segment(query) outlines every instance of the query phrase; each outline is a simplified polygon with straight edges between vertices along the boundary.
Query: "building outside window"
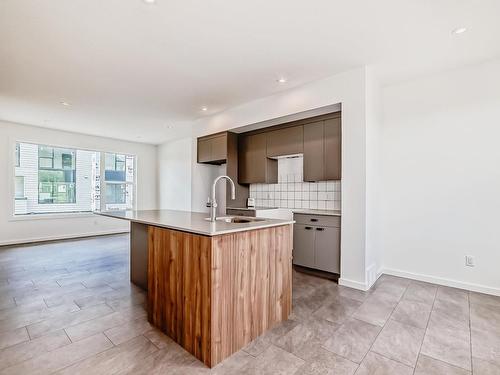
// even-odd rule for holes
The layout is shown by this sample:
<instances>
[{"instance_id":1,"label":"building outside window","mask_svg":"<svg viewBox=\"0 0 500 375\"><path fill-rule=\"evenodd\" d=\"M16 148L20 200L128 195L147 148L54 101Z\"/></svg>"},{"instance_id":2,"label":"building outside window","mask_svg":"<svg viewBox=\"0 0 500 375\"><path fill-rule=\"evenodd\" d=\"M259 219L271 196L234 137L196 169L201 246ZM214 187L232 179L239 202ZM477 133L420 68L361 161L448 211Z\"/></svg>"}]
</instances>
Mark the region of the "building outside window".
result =
<instances>
[{"instance_id":1,"label":"building outside window","mask_svg":"<svg viewBox=\"0 0 500 375\"><path fill-rule=\"evenodd\" d=\"M105 171L104 175L105 179L105 192L106 198L105 209L110 210L121 209L133 206L134 178L134 162L135 158L132 156L114 153L105 153Z\"/></svg>"},{"instance_id":2,"label":"building outside window","mask_svg":"<svg viewBox=\"0 0 500 375\"><path fill-rule=\"evenodd\" d=\"M21 199L25 198L24 181L24 177L22 176L15 176L15 198L17 199Z\"/></svg>"},{"instance_id":3,"label":"building outside window","mask_svg":"<svg viewBox=\"0 0 500 375\"><path fill-rule=\"evenodd\" d=\"M18 167L20 166L20 147L19 143L16 143L15 150L15 166Z\"/></svg>"},{"instance_id":4,"label":"building outside window","mask_svg":"<svg viewBox=\"0 0 500 375\"><path fill-rule=\"evenodd\" d=\"M16 146L14 192L14 215L79 212L90 212L102 209L130 209L134 207L135 165L135 156L122 154L111 153L18 142ZM105 175L100 175L103 170Z\"/></svg>"},{"instance_id":5,"label":"building outside window","mask_svg":"<svg viewBox=\"0 0 500 375\"><path fill-rule=\"evenodd\" d=\"M45 146L39 146L38 154L39 160L39 167L38 174L39 188L38 199L40 204L59 204L76 203L76 150L70 149L56 148Z\"/></svg>"}]
</instances>

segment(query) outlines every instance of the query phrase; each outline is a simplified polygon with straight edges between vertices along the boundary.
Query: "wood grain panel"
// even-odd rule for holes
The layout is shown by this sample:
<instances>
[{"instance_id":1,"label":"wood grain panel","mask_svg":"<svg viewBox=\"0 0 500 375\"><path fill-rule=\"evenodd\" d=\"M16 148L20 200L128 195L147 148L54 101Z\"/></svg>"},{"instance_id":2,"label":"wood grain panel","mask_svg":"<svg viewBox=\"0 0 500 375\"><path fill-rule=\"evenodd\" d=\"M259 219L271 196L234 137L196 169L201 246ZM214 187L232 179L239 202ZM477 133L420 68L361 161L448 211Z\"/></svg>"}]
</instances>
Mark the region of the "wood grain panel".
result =
<instances>
[{"instance_id":1,"label":"wood grain panel","mask_svg":"<svg viewBox=\"0 0 500 375\"><path fill-rule=\"evenodd\" d=\"M148 320L191 353L210 366L210 298L211 282L210 278L211 246L211 237L200 236L182 232L150 226L149 231L148 296Z\"/></svg>"},{"instance_id":2,"label":"wood grain panel","mask_svg":"<svg viewBox=\"0 0 500 375\"><path fill-rule=\"evenodd\" d=\"M148 315L149 321L210 367L237 351L280 321L286 320L291 312L291 281L292 273L291 262L292 246L290 225L211 237L202 236L149 226L148 293Z\"/></svg>"},{"instance_id":3,"label":"wood grain panel","mask_svg":"<svg viewBox=\"0 0 500 375\"><path fill-rule=\"evenodd\" d=\"M279 322L286 320L291 312L291 279L292 275L291 260L291 226L276 227L215 237L212 252L212 344L212 362L217 363L238 350Z\"/></svg>"}]
</instances>

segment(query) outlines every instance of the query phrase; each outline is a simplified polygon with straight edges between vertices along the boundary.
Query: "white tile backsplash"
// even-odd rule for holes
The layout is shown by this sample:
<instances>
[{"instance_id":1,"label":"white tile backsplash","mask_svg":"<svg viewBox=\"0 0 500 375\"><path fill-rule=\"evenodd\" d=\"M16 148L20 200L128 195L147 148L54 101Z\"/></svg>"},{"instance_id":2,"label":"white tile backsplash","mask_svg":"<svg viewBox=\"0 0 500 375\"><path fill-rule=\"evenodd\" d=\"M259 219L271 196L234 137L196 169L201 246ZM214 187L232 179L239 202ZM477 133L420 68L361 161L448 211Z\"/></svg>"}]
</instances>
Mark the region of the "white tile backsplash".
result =
<instances>
[{"instance_id":1,"label":"white tile backsplash","mask_svg":"<svg viewBox=\"0 0 500 375\"><path fill-rule=\"evenodd\" d=\"M284 158L278 160L278 184L250 184L250 197L255 198L257 206L268 207L322 209L341 209L341 181L333 181L303 182L303 157L297 157L295 158Z\"/></svg>"}]
</instances>

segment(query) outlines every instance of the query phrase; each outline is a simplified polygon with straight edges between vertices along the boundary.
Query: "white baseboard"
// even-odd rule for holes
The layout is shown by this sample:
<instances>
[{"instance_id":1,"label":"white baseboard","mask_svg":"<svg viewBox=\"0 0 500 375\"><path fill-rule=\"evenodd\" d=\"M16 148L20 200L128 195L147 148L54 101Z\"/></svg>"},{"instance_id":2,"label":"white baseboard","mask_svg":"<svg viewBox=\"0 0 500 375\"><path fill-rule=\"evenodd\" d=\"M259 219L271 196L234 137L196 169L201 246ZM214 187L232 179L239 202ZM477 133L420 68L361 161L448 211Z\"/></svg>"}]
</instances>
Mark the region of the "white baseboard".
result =
<instances>
[{"instance_id":1,"label":"white baseboard","mask_svg":"<svg viewBox=\"0 0 500 375\"><path fill-rule=\"evenodd\" d=\"M414 273L393 269L386 269L381 270L383 274L407 278L410 279L432 283L445 286L453 287L476 292L500 296L500 288L491 287L479 284L469 283L464 282L451 279L444 278Z\"/></svg>"},{"instance_id":2,"label":"white baseboard","mask_svg":"<svg viewBox=\"0 0 500 375\"><path fill-rule=\"evenodd\" d=\"M367 285L367 284L360 282L343 278L339 278L338 280L338 284L344 286L363 291L367 291L369 288Z\"/></svg>"},{"instance_id":3,"label":"white baseboard","mask_svg":"<svg viewBox=\"0 0 500 375\"><path fill-rule=\"evenodd\" d=\"M66 235L56 236L47 236L43 237L33 238L14 240L0 241L0 246L16 245L33 243L40 242L60 240L81 238L99 236L115 234L129 233L129 230L112 230L108 231L101 231L82 233Z\"/></svg>"}]
</instances>

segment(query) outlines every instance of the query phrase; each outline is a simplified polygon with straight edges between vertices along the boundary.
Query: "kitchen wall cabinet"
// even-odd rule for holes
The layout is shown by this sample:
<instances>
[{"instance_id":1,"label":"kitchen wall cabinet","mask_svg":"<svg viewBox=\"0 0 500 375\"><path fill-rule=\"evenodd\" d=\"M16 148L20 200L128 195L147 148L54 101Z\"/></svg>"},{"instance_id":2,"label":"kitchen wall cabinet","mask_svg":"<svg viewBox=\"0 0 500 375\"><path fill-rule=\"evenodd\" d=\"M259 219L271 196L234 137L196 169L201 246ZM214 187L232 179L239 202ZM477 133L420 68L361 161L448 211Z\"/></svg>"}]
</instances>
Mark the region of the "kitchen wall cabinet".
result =
<instances>
[{"instance_id":1,"label":"kitchen wall cabinet","mask_svg":"<svg viewBox=\"0 0 500 375\"><path fill-rule=\"evenodd\" d=\"M341 121L339 117L303 125L304 127L304 168L303 173L304 177L304 181L341 180Z\"/></svg>"},{"instance_id":2,"label":"kitchen wall cabinet","mask_svg":"<svg viewBox=\"0 0 500 375\"><path fill-rule=\"evenodd\" d=\"M319 116L240 134L226 132L198 138L198 154L197 159L199 163L214 164L219 165L231 161L236 162L229 168L238 179L238 184L263 183L276 183L278 179L277 157L289 155L303 154L304 159L303 176L305 181L314 181L337 180L341 179L341 116L340 112Z\"/></svg>"},{"instance_id":3,"label":"kitchen wall cabinet","mask_svg":"<svg viewBox=\"0 0 500 375\"><path fill-rule=\"evenodd\" d=\"M303 163L303 175L304 181L317 181L324 180L324 162L325 158L324 141L324 121L320 121L304 125L304 143L303 150L304 148Z\"/></svg>"},{"instance_id":4,"label":"kitchen wall cabinet","mask_svg":"<svg viewBox=\"0 0 500 375\"><path fill-rule=\"evenodd\" d=\"M267 132L267 156L270 157L299 154L303 152L303 126L294 126Z\"/></svg>"},{"instance_id":5,"label":"kitchen wall cabinet","mask_svg":"<svg viewBox=\"0 0 500 375\"><path fill-rule=\"evenodd\" d=\"M205 137L198 138L197 157L198 163L215 164L219 165L225 163L227 158L227 134L225 133L223 134L218 134Z\"/></svg>"},{"instance_id":6,"label":"kitchen wall cabinet","mask_svg":"<svg viewBox=\"0 0 500 375\"><path fill-rule=\"evenodd\" d=\"M325 180L341 180L341 118L339 117L324 121L324 136L325 168Z\"/></svg>"},{"instance_id":7,"label":"kitchen wall cabinet","mask_svg":"<svg viewBox=\"0 0 500 375\"><path fill-rule=\"evenodd\" d=\"M238 181L240 184L261 183L277 183L278 179L277 160L271 159L267 157L267 133L259 133L257 134L240 136L238 155L239 166L238 173Z\"/></svg>"},{"instance_id":8,"label":"kitchen wall cabinet","mask_svg":"<svg viewBox=\"0 0 500 375\"><path fill-rule=\"evenodd\" d=\"M332 273L340 274L340 217L312 215L306 214L294 214L294 219L296 222L294 226L293 251L293 264Z\"/></svg>"}]
</instances>

